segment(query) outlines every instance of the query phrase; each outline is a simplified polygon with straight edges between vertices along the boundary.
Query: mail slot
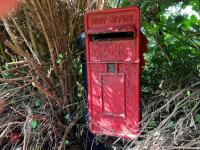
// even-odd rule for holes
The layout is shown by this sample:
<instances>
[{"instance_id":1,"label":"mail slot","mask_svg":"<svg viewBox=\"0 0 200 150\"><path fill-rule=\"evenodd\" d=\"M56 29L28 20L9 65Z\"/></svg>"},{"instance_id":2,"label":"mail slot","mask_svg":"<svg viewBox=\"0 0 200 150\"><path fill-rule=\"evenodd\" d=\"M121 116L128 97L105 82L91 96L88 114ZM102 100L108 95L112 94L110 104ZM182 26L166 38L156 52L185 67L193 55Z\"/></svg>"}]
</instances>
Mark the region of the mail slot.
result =
<instances>
[{"instance_id":1,"label":"mail slot","mask_svg":"<svg viewBox=\"0 0 200 150\"><path fill-rule=\"evenodd\" d=\"M139 134L140 108L140 87L141 51L140 14L140 10L136 7L129 7L131 8L112 9L88 12L86 13L85 18L86 49L87 59L88 94L90 129L93 134L103 134L113 136L129 138L133 138Z\"/></svg>"}]
</instances>

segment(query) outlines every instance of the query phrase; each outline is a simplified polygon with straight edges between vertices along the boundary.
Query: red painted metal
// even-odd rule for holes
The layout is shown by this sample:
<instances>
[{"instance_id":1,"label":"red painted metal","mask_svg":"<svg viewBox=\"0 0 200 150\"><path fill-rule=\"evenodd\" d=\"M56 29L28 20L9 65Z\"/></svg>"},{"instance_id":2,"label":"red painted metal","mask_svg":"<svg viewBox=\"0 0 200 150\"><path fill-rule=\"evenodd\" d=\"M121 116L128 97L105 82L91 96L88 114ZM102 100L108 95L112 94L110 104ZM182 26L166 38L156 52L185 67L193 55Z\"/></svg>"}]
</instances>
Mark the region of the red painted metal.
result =
<instances>
[{"instance_id":1,"label":"red painted metal","mask_svg":"<svg viewBox=\"0 0 200 150\"><path fill-rule=\"evenodd\" d=\"M102 134L127 138L135 138L139 133L140 109L140 78L141 62L140 60L142 56L141 46L140 19L140 10L136 7L129 7L131 8L110 9L97 11L87 12L85 16L86 49L87 57L88 94L90 129L93 134Z\"/></svg>"}]
</instances>

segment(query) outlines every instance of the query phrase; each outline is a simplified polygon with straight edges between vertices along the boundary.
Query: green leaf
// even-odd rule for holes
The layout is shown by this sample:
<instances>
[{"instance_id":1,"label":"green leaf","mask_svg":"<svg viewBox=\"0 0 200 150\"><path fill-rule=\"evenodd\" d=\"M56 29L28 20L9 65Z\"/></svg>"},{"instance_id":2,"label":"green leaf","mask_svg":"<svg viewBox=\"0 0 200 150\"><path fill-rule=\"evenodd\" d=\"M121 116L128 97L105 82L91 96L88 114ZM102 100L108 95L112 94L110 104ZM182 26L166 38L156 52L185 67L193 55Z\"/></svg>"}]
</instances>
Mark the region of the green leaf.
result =
<instances>
[{"instance_id":1,"label":"green leaf","mask_svg":"<svg viewBox=\"0 0 200 150\"><path fill-rule=\"evenodd\" d=\"M195 116L195 120L199 125L200 123L200 114L196 114Z\"/></svg>"},{"instance_id":2,"label":"green leaf","mask_svg":"<svg viewBox=\"0 0 200 150\"><path fill-rule=\"evenodd\" d=\"M57 64L60 64L62 60L60 58L58 59L57 60Z\"/></svg>"},{"instance_id":3,"label":"green leaf","mask_svg":"<svg viewBox=\"0 0 200 150\"><path fill-rule=\"evenodd\" d=\"M65 145L69 145L71 143L67 140L65 140L64 143Z\"/></svg>"},{"instance_id":4,"label":"green leaf","mask_svg":"<svg viewBox=\"0 0 200 150\"><path fill-rule=\"evenodd\" d=\"M41 106L42 104L40 100L36 100L34 104L36 106L34 107L38 107L37 108Z\"/></svg>"},{"instance_id":5,"label":"green leaf","mask_svg":"<svg viewBox=\"0 0 200 150\"><path fill-rule=\"evenodd\" d=\"M183 23L185 19L184 16L181 16L179 15L175 17L175 22L178 24Z\"/></svg>"},{"instance_id":6,"label":"green leaf","mask_svg":"<svg viewBox=\"0 0 200 150\"><path fill-rule=\"evenodd\" d=\"M174 121L170 121L167 126L167 128L171 129L175 127Z\"/></svg>"},{"instance_id":7,"label":"green leaf","mask_svg":"<svg viewBox=\"0 0 200 150\"><path fill-rule=\"evenodd\" d=\"M60 53L62 54L59 54L57 61L57 62L59 65L62 61L64 57L64 54Z\"/></svg>"},{"instance_id":8,"label":"green leaf","mask_svg":"<svg viewBox=\"0 0 200 150\"><path fill-rule=\"evenodd\" d=\"M148 127L151 129L153 129L157 127L157 124L155 120L154 119L150 119L149 124L148 122Z\"/></svg>"},{"instance_id":9,"label":"green leaf","mask_svg":"<svg viewBox=\"0 0 200 150\"><path fill-rule=\"evenodd\" d=\"M80 98L83 96L79 93L77 96Z\"/></svg>"},{"instance_id":10,"label":"green leaf","mask_svg":"<svg viewBox=\"0 0 200 150\"><path fill-rule=\"evenodd\" d=\"M191 95L191 92L188 90L186 95L189 96Z\"/></svg>"},{"instance_id":11,"label":"green leaf","mask_svg":"<svg viewBox=\"0 0 200 150\"><path fill-rule=\"evenodd\" d=\"M70 120L70 115L68 114L67 113L64 117L65 120L68 121Z\"/></svg>"},{"instance_id":12,"label":"green leaf","mask_svg":"<svg viewBox=\"0 0 200 150\"><path fill-rule=\"evenodd\" d=\"M61 54L59 54L59 58L62 58L60 59L64 58L64 56L61 52Z\"/></svg>"},{"instance_id":13,"label":"green leaf","mask_svg":"<svg viewBox=\"0 0 200 150\"><path fill-rule=\"evenodd\" d=\"M33 129L37 128L38 124L37 120L32 120L31 123L31 125Z\"/></svg>"}]
</instances>

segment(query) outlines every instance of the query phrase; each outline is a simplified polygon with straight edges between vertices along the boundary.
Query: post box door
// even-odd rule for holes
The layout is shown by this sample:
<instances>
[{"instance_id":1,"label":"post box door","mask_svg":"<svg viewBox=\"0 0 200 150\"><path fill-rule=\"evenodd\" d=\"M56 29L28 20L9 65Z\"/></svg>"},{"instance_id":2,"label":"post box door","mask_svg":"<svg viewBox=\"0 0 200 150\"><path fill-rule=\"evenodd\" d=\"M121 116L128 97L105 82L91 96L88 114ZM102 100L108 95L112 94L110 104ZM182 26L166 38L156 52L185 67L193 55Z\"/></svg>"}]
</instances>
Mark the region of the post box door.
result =
<instances>
[{"instance_id":1,"label":"post box door","mask_svg":"<svg viewBox=\"0 0 200 150\"><path fill-rule=\"evenodd\" d=\"M139 99L140 95L139 90L140 90L139 85L140 85L139 76L139 72L140 68L138 64L117 64L119 68L118 73L107 73L107 64L90 64L91 74L90 83L91 81L90 91L93 92L89 95L91 99L89 100L90 120L90 128L93 133L99 134L103 134L115 136L119 136L127 138L131 138L135 137L138 133L139 129L139 125L138 124L140 119L139 112L140 114L139 107Z\"/></svg>"},{"instance_id":2,"label":"post box door","mask_svg":"<svg viewBox=\"0 0 200 150\"><path fill-rule=\"evenodd\" d=\"M102 115L106 116L115 117L121 117L125 118L125 83L124 74L102 74L101 77L101 93L102 111Z\"/></svg>"}]
</instances>

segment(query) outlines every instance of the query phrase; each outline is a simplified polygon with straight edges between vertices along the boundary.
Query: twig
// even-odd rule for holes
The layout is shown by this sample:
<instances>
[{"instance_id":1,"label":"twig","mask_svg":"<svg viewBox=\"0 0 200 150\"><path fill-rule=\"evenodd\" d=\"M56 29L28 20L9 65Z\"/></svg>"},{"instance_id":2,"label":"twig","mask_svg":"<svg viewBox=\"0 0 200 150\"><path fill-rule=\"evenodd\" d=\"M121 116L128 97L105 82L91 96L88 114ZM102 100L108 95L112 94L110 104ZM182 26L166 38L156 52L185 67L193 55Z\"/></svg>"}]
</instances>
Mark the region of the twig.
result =
<instances>
[{"instance_id":1,"label":"twig","mask_svg":"<svg viewBox=\"0 0 200 150\"><path fill-rule=\"evenodd\" d=\"M71 122L69 126L65 129L65 132L62 139L61 143L58 148L58 150L62 150L67 136L70 131L74 125L75 125L78 120L77 118L72 122Z\"/></svg>"},{"instance_id":2,"label":"twig","mask_svg":"<svg viewBox=\"0 0 200 150\"><path fill-rule=\"evenodd\" d=\"M8 123L5 124L0 126L0 129L6 127L6 126L10 126L16 124L23 124L25 122L21 122L17 121L16 122L12 122Z\"/></svg>"},{"instance_id":3,"label":"twig","mask_svg":"<svg viewBox=\"0 0 200 150\"><path fill-rule=\"evenodd\" d=\"M12 16L11 19L16 27L17 31L18 30L22 37L29 49L32 54L32 55L35 59L35 61L36 59L38 63L41 64L39 59L33 50L32 46L30 45L26 37L25 36L25 35L19 26L15 19L14 20Z\"/></svg>"},{"instance_id":4,"label":"twig","mask_svg":"<svg viewBox=\"0 0 200 150\"><path fill-rule=\"evenodd\" d=\"M175 150L179 149L190 150L199 150L200 148L200 147L196 147L182 146L162 146L162 148L166 148L171 150L175 149Z\"/></svg>"},{"instance_id":5,"label":"twig","mask_svg":"<svg viewBox=\"0 0 200 150\"><path fill-rule=\"evenodd\" d=\"M21 72L21 69L23 69L30 66L28 65L30 64L26 64L22 66L21 66L11 69L4 70L3 73L7 72L11 73L16 72Z\"/></svg>"},{"instance_id":6,"label":"twig","mask_svg":"<svg viewBox=\"0 0 200 150\"><path fill-rule=\"evenodd\" d=\"M42 79L44 83L48 86L49 89L52 89L53 85L53 83L50 78L47 77L44 71L41 66L34 61L29 54L25 53L22 49L15 47L11 42L7 41L5 43L6 47L7 46L13 50L19 55L22 56L28 60L29 60L28 62L35 70Z\"/></svg>"},{"instance_id":7,"label":"twig","mask_svg":"<svg viewBox=\"0 0 200 150\"><path fill-rule=\"evenodd\" d=\"M27 116L21 112L17 110L13 107L10 107L12 110L24 117L27 118Z\"/></svg>"},{"instance_id":8,"label":"twig","mask_svg":"<svg viewBox=\"0 0 200 150\"><path fill-rule=\"evenodd\" d=\"M27 61L18 61L16 62L10 62L5 64L8 66L13 66L20 65L24 65L28 63Z\"/></svg>"},{"instance_id":9,"label":"twig","mask_svg":"<svg viewBox=\"0 0 200 150\"><path fill-rule=\"evenodd\" d=\"M16 78L8 79L0 78L0 82L12 83L15 82L21 81L25 81L32 82L26 78L29 78L27 77L18 77L20 78Z\"/></svg>"}]
</instances>

